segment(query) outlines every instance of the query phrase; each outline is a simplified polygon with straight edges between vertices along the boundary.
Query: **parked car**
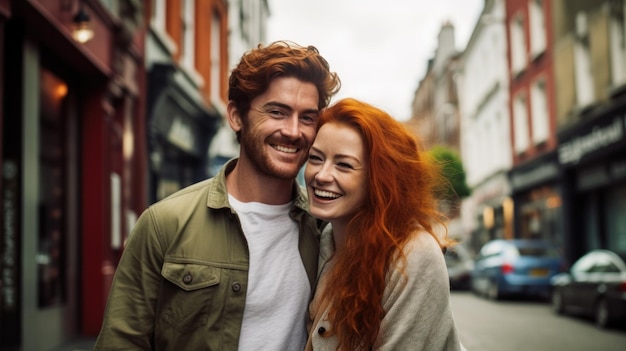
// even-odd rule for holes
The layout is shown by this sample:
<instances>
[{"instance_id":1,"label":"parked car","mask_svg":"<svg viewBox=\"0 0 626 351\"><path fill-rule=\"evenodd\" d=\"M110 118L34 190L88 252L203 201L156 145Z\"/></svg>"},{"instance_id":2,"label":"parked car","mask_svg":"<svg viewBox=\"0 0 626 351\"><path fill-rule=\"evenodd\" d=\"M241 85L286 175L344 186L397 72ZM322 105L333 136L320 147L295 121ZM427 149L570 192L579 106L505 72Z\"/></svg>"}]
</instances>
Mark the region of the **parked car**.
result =
<instances>
[{"instance_id":1,"label":"parked car","mask_svg":"<svg viewBox=\"0 0 626 351\"><path fill-rule=\"evenodd\" d=\"M546 241L538 239L515 239L511 240L497 239L485 244L479 251L475 260L475 266L472 272L472 291L480 295L484 295L491 299L496 300L506 295L531 296L537 296L548 299L550 295L550 278L563 271L563 259L553 245Z\"/></svg>"},{"instance_id":2,"label":"parked car","mask_svg":"<svg viewBox=\"0 0 626 351\"><path fill-rule=\"evenodd\" d=\"M619 321L626 322L626 255L607 250L592 250L581 257L573 264L569 272L562 273L552 278L552 305L555 312L561 314L565 313L580 314L593 318L596 325L601 328L605 328Z\"/></svg>"},{"instance_id":3,"label":"parked car","mask_svg":"<svg viewBox=\"0 0 626 351\"><path fill-rule=\"evenodd\" d=\"M470 253L466 247L461 244L457 244L453 246L448 247L444 255L448 271L448 275L450 280L450 288L453 290L469 290L471 286L471 273L474 267L474 262Z\"/></svg>"}]
</instances>

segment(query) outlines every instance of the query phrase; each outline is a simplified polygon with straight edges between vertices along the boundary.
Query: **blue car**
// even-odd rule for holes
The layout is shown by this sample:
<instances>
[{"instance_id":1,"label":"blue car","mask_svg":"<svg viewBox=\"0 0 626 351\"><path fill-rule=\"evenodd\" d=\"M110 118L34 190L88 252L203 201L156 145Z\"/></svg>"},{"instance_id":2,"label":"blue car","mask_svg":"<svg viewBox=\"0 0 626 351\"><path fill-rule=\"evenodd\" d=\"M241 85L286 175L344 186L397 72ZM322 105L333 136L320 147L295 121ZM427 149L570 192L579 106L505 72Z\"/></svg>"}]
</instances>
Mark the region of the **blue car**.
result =
<instances>
[{"instance_id":1,"label":"blue car","mask_svg":"<svg viewBox=\"0 0 626 351\"><path fill-rule=\"evenodd\" d=\"M472 273L472 292L496 300L505 296L514 295L528 297L532 296L546 299L550 297L551 286L550 279L564 270L564 261L554 246L544 240L534 239L515 239L511 240L497 239L484 244L475 259L475 264Z\"/></svg>"}]
</instances>

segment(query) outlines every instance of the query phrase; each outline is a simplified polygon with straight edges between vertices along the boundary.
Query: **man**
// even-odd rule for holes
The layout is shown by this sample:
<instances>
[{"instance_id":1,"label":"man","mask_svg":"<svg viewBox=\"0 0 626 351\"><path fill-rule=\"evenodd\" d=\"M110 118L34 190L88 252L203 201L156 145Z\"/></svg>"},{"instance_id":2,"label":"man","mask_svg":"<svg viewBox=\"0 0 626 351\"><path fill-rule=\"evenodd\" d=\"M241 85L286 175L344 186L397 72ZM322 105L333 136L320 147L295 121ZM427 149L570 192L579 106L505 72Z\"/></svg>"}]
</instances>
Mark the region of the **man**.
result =
<instances>
[{"instance_id":1,"label":"man","mask_svg":"<svg viewBox=\"0 0 626 351\"><path fill-rule=\"evenodd\" d=\"M260 45L244 55L231 74L229 81L228 121L240 143L240 157L228 162L215 177L188 187L149 207L139 219L129 239L117 269L108 300L102 328L94 350L150 349L157 350L302 350L306 342L306 313L316 278L319 246L316 222L309 214L306 196L294 179L308 156L308 150L315 137L318 115L340 88L340 80L316 49L283 42L277 42L265 47Z\"/></svg>"}]
</instances>

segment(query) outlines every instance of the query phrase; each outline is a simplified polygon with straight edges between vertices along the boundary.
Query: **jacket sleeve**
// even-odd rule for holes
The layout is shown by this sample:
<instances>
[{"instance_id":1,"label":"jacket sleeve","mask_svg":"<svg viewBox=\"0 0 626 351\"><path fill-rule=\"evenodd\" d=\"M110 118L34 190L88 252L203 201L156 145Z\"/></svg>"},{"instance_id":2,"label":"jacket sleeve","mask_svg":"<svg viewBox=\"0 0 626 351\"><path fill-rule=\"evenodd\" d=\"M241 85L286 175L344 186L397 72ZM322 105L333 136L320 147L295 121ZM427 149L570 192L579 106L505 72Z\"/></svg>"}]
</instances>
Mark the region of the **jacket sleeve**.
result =
<instances>
[{"instance_id":1,"label":"jacket sleeve","mask_svg":"<svg viewBox=\"0 0 626 351\"><path fill-rule=\"evenodd\" d=\"M405 247L406 261L399 260L395 270L389 272L383 299L383 304L386 314L382 321L378 338L374 350L461 350L461 346L453 318L449 297L449 281L444 258L437 242L428 233L420 233L414 240Z\"/></svg>"},{"instance_id":2,"label":"jacket sleeve","mask_svg":"<svg viewBox=\"0 0 626 351\"><path fill-rule=\"evenodd\" d=\"M153 350L153 337L156 302L161 280L161 270L165 245L161 240L152 210L148 209L141 215L128 240L116 270L105 310L102 327L93 350Z\"/></svg>"}]
</instances>

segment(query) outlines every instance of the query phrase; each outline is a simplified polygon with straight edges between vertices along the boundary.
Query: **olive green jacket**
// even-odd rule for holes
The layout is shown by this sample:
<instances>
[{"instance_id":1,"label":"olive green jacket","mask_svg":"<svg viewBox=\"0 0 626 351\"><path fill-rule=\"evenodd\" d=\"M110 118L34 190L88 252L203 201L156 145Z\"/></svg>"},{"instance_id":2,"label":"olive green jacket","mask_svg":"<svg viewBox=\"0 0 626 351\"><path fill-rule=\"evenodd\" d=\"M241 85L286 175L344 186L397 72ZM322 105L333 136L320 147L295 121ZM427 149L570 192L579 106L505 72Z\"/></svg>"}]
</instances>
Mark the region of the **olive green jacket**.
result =
<instances>
[{"instance_id":1,"label":"olive green jacket","mask_svg":"<svg viewBox=\"0 0 626 351\"><path fill-rule=\"evenodd\" d=\"M224 167L216 177L188 187L149 207L140 217L130 236L116 271L108 299L102 327L94 350L237 350L247 291L249 256L247 244L237 215L228 202L225 178L238 161L232 160ZM299 225L299 251L313 291L317 273L319 246L319 235L315 219L309 215L306 194L299 186L294 185L294 207L290 215ZM304 319L306 311L302 311Z\"/></svg>"}]
</instances>

